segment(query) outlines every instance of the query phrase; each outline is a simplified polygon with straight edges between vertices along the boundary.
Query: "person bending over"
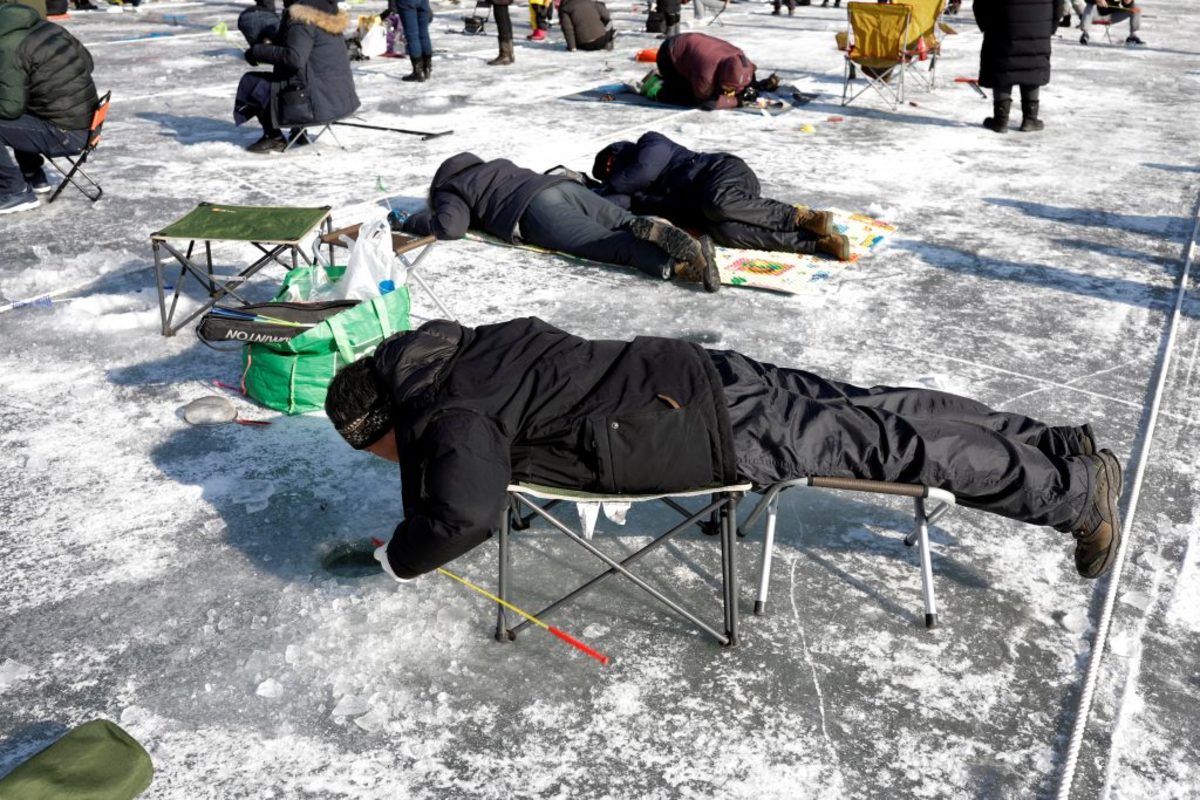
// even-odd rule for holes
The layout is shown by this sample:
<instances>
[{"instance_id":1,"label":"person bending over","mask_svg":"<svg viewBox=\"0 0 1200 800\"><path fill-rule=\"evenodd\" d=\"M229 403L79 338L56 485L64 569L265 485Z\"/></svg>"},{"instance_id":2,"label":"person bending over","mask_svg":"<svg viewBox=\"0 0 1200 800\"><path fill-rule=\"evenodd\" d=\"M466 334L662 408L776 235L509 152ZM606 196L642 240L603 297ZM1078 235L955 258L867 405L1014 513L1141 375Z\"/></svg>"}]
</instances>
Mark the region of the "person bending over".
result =
<instances>
[{"instance_id":1,"label":"person bending over","mask_svg":"<svg viewBox=\"0 0 1200 800\"><path fill-rule=\"evenodd\" d=\"M761 196L760 182L751 168L739 157L725 152L699 153L686 148L653 130L641 136L636 143L623 141L608 145L597 154L592 169L593 177L601 182L595 191L634 213L661 216L682 227L703 231L721 246L801 253L825 252L843 261L851 257L848 237L834 232L831 212L806 209Z\"/></svg>"},{"instance_id":2,"label":"person bending over","mask_svg":"<svg viewBox=\"0 0 1200 800\"><path fill-rule=\"evenodd\" d=\"M401 220L400 227L404 232L446 239L461 239L472 226L510 243L524 242L599 262L634 267L649 275L665 280L677 276L689 282L703 283L706 291L717 292L720 281L710 241L705 237L700 241L668 223L635 216L562 174L541 174L518 166L505 159L486 161L471 153L460 153L442 162L431 181L428 209Z\"/></svg>"},{"instance_id":3,"label":"person bending over","mask_svg":"<svg viewBox=\"0 0 1200 800\"><path fill-rule=\"evenodd\" d=\"M86 145L93 116L98 106L98 94L92 78L93 62L88 50L66 30L55 23L43 20L35 10L26 5L0 0L0 215L39 207L38 194L51 191L52 187L43 169L43 155L54 157L79 154ZM8 148L12 149L16 163L9 156Z\"/></svg>"},{"instance_id":4,"label":"person bending over","mask_svg":"<svg viewBox=\"0 0 1200 800\"><path fill-rule=\"evenodd\" d=\"M667 37L658 50L656 62L661 85L653 87L649 96L661 102L676 105L701 108L707 110L734 108L740 104L740 97L755 81L755 66L745 55L741 49L720 39L700 33L684 33Z\"/></svg>"},{"instance_id":5,"label":"person bending over","mask_svg":"<svg viewBox=\"0 0 1200 800\"><path fill-rule=\"evenodd\" d=\"M587 341L532 317L472 328L439 319L385 340L373 355L347 366L332 380L324 407L331 421L349 445L399 463L405 516L379 558L394 576L410 579L453 560L483 542L497 526L507 503L506 486L521 481L607 494L664 493L747 481L759 488L807 475L923 484L954 492L959 504L1073 534L1075 569L1092 579L1108 570L1118 549L1121 466L1108 450L1097 452L1090 427L1055 427L951 394L916 388L863 388L675 339L642 336L630 341Z\"/></svg>"},{"instance_id":6,"label":"person bending over","mask_svg":"<svg viewBox=\"0 0 1200 800\"><path fill-rule=\"evenodd\" d=\"M237 90L234 113L235 124L240 125L252 118L257 118L264 129L262 137L247 147L247 151L260 153L285 150L290 140L303 136L303 127L329 123L347 117L359 107L343 33L348 25L348 14L337 7L335 0L284 0L284 13L278 29L270 41L261 41L245 51L246 61L252 66L267 64L274 66L271 73L251 72L243 75ZM284 127L293 128L286 141L280 130Z\"/></svg>"}]
</instances>

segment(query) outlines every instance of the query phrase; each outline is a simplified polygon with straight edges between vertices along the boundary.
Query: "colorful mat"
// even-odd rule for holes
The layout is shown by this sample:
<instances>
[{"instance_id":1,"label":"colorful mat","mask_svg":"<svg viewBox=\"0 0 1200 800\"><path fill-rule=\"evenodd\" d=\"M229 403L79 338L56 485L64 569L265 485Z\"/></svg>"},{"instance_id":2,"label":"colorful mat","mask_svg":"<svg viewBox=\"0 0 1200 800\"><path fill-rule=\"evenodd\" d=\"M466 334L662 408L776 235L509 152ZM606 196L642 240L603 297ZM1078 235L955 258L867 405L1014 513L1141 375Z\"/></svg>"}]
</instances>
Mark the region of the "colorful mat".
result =
<instances>
[{"instance_id":1,"label":"colorful mat","mask_svg":"<svg viewBox=\"0 0 1200 800\"><path fill-rule=\"evenodd\" d=\"M790 294L813 292L835 275L851 264L881 248L897 229L894 225L861 214L834 209L836 231L851 237L852 258L847 262L840 262L823 255L810 255L719 247L715 248L722 284L737 287L762 289ZM601 263L529 244L511 244L491 235L472 230L464 237L470 240L552 255L583 263Z\"/></svg>"},{"instance_id":2,"label":"colorful mat","mask_svg":"<svg viewBox=\"0 0 1200 800\"><path fill-rule=\"evenodd\" d=\"M835 216L835 230L850 237L852 256L849 262L840 262L824 255L811 255L769 251L756 251L721 247L715 248L723 285L764 289L791 294L796 294L813 291L849 265L881 248L896 231L895 226L864 214L831 209Z\"/></svg>"},{"instance_id":3,"label":"colorful mat","mask_svg":"<svg viewBox=\"0 0 1200 800\"><path fill-rule=\"evenodd\" d=\"M564 96L559 99L567 101L613 103L623 105L684 109L688 107L664 103L641 95L633 85L623 83L606 85ZM778 116L804 105L816 98L817 94L802 92L792 85L780 85L776 91L761 93L757 105L745 106L728 110L759 115Z\"/></svg>"}]
</instances>

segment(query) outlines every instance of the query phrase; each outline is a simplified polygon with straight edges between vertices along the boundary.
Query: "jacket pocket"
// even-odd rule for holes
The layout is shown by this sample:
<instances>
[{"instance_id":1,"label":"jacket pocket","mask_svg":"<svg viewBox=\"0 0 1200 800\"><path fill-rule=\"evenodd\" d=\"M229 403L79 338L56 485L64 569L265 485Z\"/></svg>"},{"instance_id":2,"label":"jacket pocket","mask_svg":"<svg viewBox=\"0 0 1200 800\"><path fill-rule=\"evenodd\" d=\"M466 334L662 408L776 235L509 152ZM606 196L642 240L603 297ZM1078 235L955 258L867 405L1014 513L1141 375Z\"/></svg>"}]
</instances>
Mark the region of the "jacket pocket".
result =
<instances>
[{"instance_id":1,"label":"jacket pocket","mask_svg":"<svg viewBox=\"0 0 1200 800\"><path fill-rule=\"evenodd\" d=\"M601 418L593 421L599 470L605 490L626 493L653 493L692 489L714 484L712 436L702 414L687 406L680 408L666 408Z\"/></svg>"}]
</instances>

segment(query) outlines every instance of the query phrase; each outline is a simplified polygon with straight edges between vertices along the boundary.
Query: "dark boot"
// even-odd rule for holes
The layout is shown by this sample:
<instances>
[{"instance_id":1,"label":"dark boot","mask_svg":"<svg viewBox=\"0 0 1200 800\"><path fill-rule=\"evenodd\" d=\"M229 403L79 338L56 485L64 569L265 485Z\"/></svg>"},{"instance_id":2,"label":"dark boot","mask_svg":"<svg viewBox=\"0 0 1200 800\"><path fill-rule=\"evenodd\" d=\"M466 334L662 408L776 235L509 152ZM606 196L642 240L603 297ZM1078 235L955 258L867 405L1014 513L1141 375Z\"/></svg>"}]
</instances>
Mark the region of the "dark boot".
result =
<instances>
[{"instance_id":1,"label":"dark boot","mask_svg":"<svg viewBox=\"0 0 1200 800\"><path fill-rule=\"evenodd\" d=\"M418 56L410 56L410 62L412 66L412 72L408 75L400 79L406 82L423 82L425 79L422 62L422 58Z\"/></svg>"},{"instance_id":2,"label":"dark boot","mask_svg":"<svg viewBox=\"0 0 1200 800\"><path fill-rule=\"evenodd\" d=\"M994 95L994 109L993 116L985 119L983 123L984 127L998 133L1007 133L1012 100L1010 96L1004 98Z\"/></svg>"},{"instance_id":3,"label":"dark boot","mask_svg":"<svg viewBox=\"0 0 1200 800\"><path fill-rule=\"evenodd\" d=\"M1038 117L1039 108L1040 104L1038 100L1026 100L1023 96L1021 105L1023 117L1019 130L1022 132L1034 132L1044 130L1044 123Z\"/></svg>"},{"instance_id":4,"label":"dark boot","mask_svg":"<svg viewBox=\"0 0 1200 800\"><path fill-rule=\"evenodd\" d=\"M499 53L498 57L489 61L488 64L493 66L500 65L510 65L514 63L513 44L512 40L503 40L499 42Z\"/></svg>"},{"instance_id":5,"label":"dark boot","mask_svg":"<svg viewBox=\"0 0 1200 800\"><path fill-rule=\"evenodd\" d=\"M1097 455L1079 457L1094 472L1092 498L1072 531L1076 540L1075 563L1078 573L1085 578L1093 579L1099 577L1110 569L1119 548L1121 534L1119 513L1117 505L1122 488L1122 471L1118 460L1109 450L1101 450Z\"/></svg>"},{"instance_id":6,"label":"dark boot","mask_svg":"<svg viewBox=\"0 0 1200 800\"><path fill-rule=\"evenodd\" d=\"M422 69L425 79L428 80L431 74L431 63L432 59L430 55L426 55L422 57Z\"/></svg>"},{"instance_id":7,"label":"dark boot","mask_svg":"<svg viewBox=\"0 0 1200 800\"><path fill-rule=\"evenodd\" d=\"M798 207L795 212L794 223L795 228L813 233L819 236L828 236L833 233L833 216L831 212Z\"/></svg>"}]
</instances>

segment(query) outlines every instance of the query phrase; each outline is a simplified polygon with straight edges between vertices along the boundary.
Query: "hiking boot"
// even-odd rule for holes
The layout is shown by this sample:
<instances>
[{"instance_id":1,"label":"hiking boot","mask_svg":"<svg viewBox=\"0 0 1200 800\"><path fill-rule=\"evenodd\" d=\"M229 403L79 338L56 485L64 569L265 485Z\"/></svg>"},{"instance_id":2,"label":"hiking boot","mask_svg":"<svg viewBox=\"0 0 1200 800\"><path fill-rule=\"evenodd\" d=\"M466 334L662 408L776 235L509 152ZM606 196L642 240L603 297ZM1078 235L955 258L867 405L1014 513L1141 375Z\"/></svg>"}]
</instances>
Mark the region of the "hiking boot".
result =
<instances>
[{"instance_id":1,"label":"hiking boot","mask_svg":"<svg viewBox=\"0 0 1200 800\"><path fill-rule=\"evenodd\" d=\"M652 243L664 250L677 261L703 266L703 253L701 243L691 236L687 232L664 221L642 216L634 218L629 225L629 230L639 239Z\"/></svg>"},{"instance_id":2,"label":"hiking boot","mask_svg":"<svg viewBox=\"0 0 1200 800\"><path fill-rule=\"evenodd\" d=\"M31 190L37 194L42 194L50 192L53 187L49 181L44 170L40 167L36 172L25 176L24 177Z\"/></svg>"},{"instance_id":3,"label":"hiking boot","mask_svg":"<svg viewBox=\"0 0 1200 800\"><path fill-rule=\"evenodd\" d=\"M1111 451L1101 450L1098 454L1078 457L1094 472L1092 499L1071 532L1076 540L1075 561L1077 571L1083 578L1096 579L1109 570L1119 548L1121 534L1119 513L1117 505L1122 488L1122 473L1120 463Z\"/></svg>"},{"instance_id":4,"label":"hiking boot","mask_svg":"<svg viewBox=\"0 0 1200 800\"><path fill-rule=\"evenodd\" d=\"M831 212L804 208L797 208L794 217L794 228L804 230L820 236L830 236L833 232L833 216Z\"/></svg>"},{"instance_id":5,"label":"hiking boot","mask_svg":"<svg viewBox=\"0 0 1200 800\"><path fill-rule=\"evenodd\" d=\"M514 63L513 44L511 40L503 40L499 42L499 55L486 63L493 66L500 65L510 65Z\"/></svg>"},{"instance_id":6,"label":"hiking boot","mask_svg":"<svg viewBox=\"0 0 1200 800\"><path fill-rule=\"evenodd\" d=\"M287 145L286 141L281 137L264 135L246 148L247 152L256 153L283 152Z\"/></svg>"},{"instance_id":7,"label":"hiking boot","mask_svg":"<svg viewBox=\"0 0 1200 800\"><path fill-rule=\"evenodd\" d=\"M711 240L705 235L701 240L701 255L698 259L676 261L674 267L675 275L685 281L695 283L702 283L706 292L715 293L720 289L720 277Z\"/></svg>"},{"instance_id":8,"label":"hiking boot","mask_svg":"<svg viewBox=\"0 0 1200 800\"><path fill-rule=\"evenodd\" d=\"M1145 42L1136 35L1132 34L1126 38L1125 43L1126 45L1139 46L1144 46Z\"/></svg>"},{"instance_id":9,"label":"hiking boot","mask_svg":"<svg viewBox=\"0 0 1200 800\"><path fill-rule=\"evenodd\" d=\"M431 75L431 65L432 59L431 55L421 56L421 61L422 71L425 79L428 80Z\"/></svg>"},{"instance_id":10,"label":"hiking boot","mask_svg":"<svg viewBox=\"0 0 1200 800\"><path fill-rule=\"evenodd\" d=\"M849 261L851 256L850 242L848 236L836 233L818 238L815 244L815 251L828 254L840 261Z\"/></svg>"},{"instance_id":11,"label":"hiking boot","mask_svg":"<svg viewBox=\"0 0 1200 800\"><path fill-rule=\"evenodd\" d=\"M0 214L7 214L37 208L40 204L38 199L34 192L27 187L24 191L16 193L4 195L0 195Z\"/></svg>"},{"instance_id":12,"label":"hiking boot","mask_svg":"<svg viewBox=\"0 0 1200 800\"><path fill-rule=\"evenodd\" d=\"M1011 97L1003 100L993 97L994 105L993 116L986 118L983 122L983 126L988 129L998 133L1005 133L1007 132L1011 106Z\"/></svg>"},{"instance_id":13,"label":"hiking boot","mask_svg":"<svg viewBox=\"0 0 1200 800\"><path fill-rule=\"evenodd\" d=\"M1088 32L1082 32L1080 39L1080 44L1085 46L1089 45L1090 38Z\"/></svg>"}]
</instances>

